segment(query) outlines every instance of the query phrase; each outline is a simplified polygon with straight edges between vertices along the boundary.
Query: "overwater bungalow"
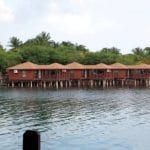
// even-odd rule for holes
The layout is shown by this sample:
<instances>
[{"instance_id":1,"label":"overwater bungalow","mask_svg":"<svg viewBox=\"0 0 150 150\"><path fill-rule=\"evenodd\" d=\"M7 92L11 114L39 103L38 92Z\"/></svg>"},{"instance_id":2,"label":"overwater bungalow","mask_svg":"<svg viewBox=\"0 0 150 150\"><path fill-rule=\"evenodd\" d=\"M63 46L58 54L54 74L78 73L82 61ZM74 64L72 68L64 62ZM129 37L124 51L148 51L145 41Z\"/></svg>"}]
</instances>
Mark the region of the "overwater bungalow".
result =
<instances>
[{"instance_id":1,"label":"overwater bungalow","mask_svg":"<svg viewBox=\"0 0 150 150\"><path fill-rule=\"evenodd\" d=\"M26 63L18 64L18 65L7 68L8 79L7 84L8 86L15 87L15 86L20 87L45 87L43 88L50 87L60 88L67 87L83 87L87 86L91 87L95 86L96 87L101 87L124 86L133 85L136 86L143 86L150 87L150 65L144 64L135 65L131 65L129 66L118 63L107 65L102 63L94 65L85 65L75 62L65 65L60 64L58 63L54 63L47 65L41 65L35 64L31 62L24 62Z\"/></svg>"}]
</instances>

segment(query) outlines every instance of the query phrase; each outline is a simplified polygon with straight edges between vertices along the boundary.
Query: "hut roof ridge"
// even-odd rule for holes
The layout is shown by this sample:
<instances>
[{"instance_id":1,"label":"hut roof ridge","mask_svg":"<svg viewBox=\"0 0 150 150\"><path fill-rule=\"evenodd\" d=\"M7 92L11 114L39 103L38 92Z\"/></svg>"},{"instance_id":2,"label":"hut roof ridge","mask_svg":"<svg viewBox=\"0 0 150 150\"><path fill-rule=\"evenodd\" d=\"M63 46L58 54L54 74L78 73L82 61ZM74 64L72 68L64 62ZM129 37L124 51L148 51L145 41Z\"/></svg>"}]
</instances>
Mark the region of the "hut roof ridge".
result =
<instances>
[{"instance_id":1,"label":"hut roof ridge","mask_svg":"<svg viewBox=\"0 0 150 150\"><path fill-rule=\"evenodd\" d=\"M108 65L112 67L113 70L113 68L116 69L114 68L121 69L126 69L127 67L127 66L121 63L115 63L110 65Z\"/></svg>"},{"instance_id":2,"label":"hut roof ridge","mask_svg":"<svg viewBox=\"0 0 150 150\"><path fill-rule=\"evenodd\" d=\"M35 69L39 66L38 65L33 63L29 61L22 63L8 68L6 69Z\"/></svg>"},{"instance_id":3,"label":"hut roof ridge","mask_svg":"<svg viewBox=\"0 0 150 150\"><path fill-rule=\"evenodd\" d=\"M86 66L77 62L73 62L71 63L70 63L66 65L64 66L66 66L70 69L84 69L85 67Z\"/></svg>"}]
</instances>

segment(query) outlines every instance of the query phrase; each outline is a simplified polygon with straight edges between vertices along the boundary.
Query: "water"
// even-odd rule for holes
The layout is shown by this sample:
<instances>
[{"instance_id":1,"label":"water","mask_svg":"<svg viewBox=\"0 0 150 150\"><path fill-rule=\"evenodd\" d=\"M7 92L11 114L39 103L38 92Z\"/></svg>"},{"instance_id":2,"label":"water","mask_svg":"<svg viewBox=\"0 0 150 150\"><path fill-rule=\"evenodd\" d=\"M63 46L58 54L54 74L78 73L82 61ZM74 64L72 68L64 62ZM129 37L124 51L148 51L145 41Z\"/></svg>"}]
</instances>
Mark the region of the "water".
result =
<instances>
[{"instance_id":1,"label":"water","mask_svg":"<svg viewBox=\"0 0 150 150\"><path fill-rule=\"evenodd\" d=\"M0 149L5 150L22 150L22 136L25 130L30 129L36 129L40 131L41 135L41 144L42 150L100 150L149 150L150 146L150 90L148 89L93 89L95 90L87 89L53 90L45 89L47 90L37 89L6 89L4 88L0 90Z\"/></svg>"}]
</instances>

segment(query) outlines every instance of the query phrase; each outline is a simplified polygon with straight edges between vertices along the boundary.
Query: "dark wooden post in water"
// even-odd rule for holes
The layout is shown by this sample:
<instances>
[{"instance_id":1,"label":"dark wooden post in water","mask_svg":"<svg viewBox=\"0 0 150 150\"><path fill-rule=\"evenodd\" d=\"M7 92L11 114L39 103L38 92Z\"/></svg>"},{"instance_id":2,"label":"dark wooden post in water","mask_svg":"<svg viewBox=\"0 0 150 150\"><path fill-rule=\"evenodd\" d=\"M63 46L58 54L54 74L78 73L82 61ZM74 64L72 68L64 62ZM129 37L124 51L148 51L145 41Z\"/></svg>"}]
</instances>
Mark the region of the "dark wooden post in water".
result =
<instances>
[{"instance_id":1,"label":"dark wooden post in water","mask_svg":"<svg viewBox=\"0 0 150 150\"><path fill-rule=\"evenodd\" d=\"M31 130L27 130L23 135L23 150L40 150L40 135L38 131Z\"/></svg>"}]
</instances>

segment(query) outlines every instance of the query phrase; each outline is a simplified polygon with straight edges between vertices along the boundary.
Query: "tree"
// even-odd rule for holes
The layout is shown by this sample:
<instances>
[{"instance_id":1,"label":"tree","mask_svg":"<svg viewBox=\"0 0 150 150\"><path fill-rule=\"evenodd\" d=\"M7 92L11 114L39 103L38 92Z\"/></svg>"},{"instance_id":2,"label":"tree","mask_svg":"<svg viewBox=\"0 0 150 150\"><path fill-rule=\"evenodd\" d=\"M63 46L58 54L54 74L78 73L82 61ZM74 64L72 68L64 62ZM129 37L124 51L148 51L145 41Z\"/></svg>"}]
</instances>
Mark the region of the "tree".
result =
<instances>
[{"instance_id":1,"label":"tree","mask_svg":"<svg viewBox=\"0 0 150 150\"><path fill-rule=\"evenodd\" d=\"M14 37L11 37L9 43L9 47L12 47L10 48L15 49L19 47L20 45L21 47L22 42L23 41L21 41L16 37L12 36Z\"/></svg>"},{"instance_id":2,"label":"tree","mask_svg":"<svg viewBox=\"0 0 150 150\"><path fill-rule=\"evenodd\" d=\"M100 60L101 62L99 55L100 57L99 52L87 52L86 54L85 52L84 58L81 60L83 64L96 64L100 63Z\"/></svg>"},{"instance_id":3,"label":"tree","mask_svg":"<svg viewBox=\"0 0 150 150\"><path fill-rule=\"evenodd\" d=\"M121 56L120 51L118 48L113 47L111 48L104 48L98 52L99 58L99 59L102 63L111 64L117 62L117 58Z\"/></svg>"},{"instance_id":4,"label":"tree","mask_svg":"<svg viewBox=\"0 0 150 150\"><path fill-rule=\"evenodd\" d=\"M50 33L42 32L39 34L34 38L28 40L23 44L26 46L30 46L28 45L34 46L32 45L46 46L54 47L55 43L52 39L51 41L51 38Z\"/></svg>"},{"instance_id":5,"label":"tree","mask_svg":"<svg viewBox=\"0 0 150 150\"><path fill-rule=\"evenodd\" d=\"M8 54L6 55L7 65L10 66L16 65L23 62L22 59L22 57L18 51L9 51L5 54Z\"/></svg>"},{"instance_id":6,"label":"tree","mask_svg":"<svg viewBox=\"0 0 150 150\"><path fill-rule=\"evenodd\" d=\"M27 45L23 47L22 48L19 52L20 56L21 54L22 60L23 62L28 61L29 61L39 64L48 64L49 62L48 63L49 59L49 49L51 49L44 46L34 45L30 46L32 45Z\"/></svg>"},{"instance_id":7,"label":"tree","mask_svg":"<svg viewBox=\"0 0 150 150\"><path fill-rule=\"evenodd\" d=\"M50 45L50 41L51 43L50 39L51 39L50 33L42 32L40 34L36 36L35 40L38 45Z\"/></svg>"},{"instance_id":8,"label":"tree","mask_svg":"<svg viewBox=\"0 0 150 150\"><path fill-rule=\"evenodd\" d=\"M140 59L142 59L144 56L145 55L144 50L138 47L136 48L135 48L132 50L133 54L139 58Z\"/></svg>"},{"instance_id":9,"label":"tree","mask_svg":"<svg viewBox=\"0 0 150 150\"><path fill-rule=\"evenodd\" d=\"M104 48L100 51L101 53L112 54L119 55L120 54L120 50L117 48L113 47L111 48Z\"/></svg>"},{"instance_id":10,"label":"tree","mask_svg":"<svg viewBox=\"0 0 150 150\"><path fill-rule=\"evenodd\" d=\"M133 49L132 50L133 54L136 55L140 55L138 56L142 55L143 57L144 53L143 49L142 49L138 47Z\"/></svg>"},{"instance_id":11,"label":"tree","mask_svg":"<svg viewBox=\"0 0 150 150\"><path fill-rule=\"evenodd\" d=\"M150 47L146 47L144 50L145 54L150 56Z\"/></svg>"},{"instance_id":12,"label":"tree","mask_svg":"<svg viewBox=\"0 0 150 150\"><path fill-rule=\"evenodd\" d=\"M0 44L0 50L4 50L3 46Z\"/></svg>"},{"instance_id":13,"label":"tree","mask_svg":"<svg viewBox=\"0 0 150 150\"><path fill-rule=\"evenodd\" d=\"M136 56L133 54L123 54L125 55L121 55L121 56L117 58L117 62L122 63L126 65L131 65L139 63L138 62Z\"/></svg>"},{"instance_id":14,"label":"tree","mask_svg":"<svg viewBox=\"0 0 150 150\"><path fill-rule=\"evenodd\" d=\"M61 41L63 42L59 45L61 45L66 47L75 48L75 46L72 42L68 41Z\"/></svg>"},{"instance_id":15,"label":"tree","mask_svg":"<svg viewBox=\"0 0 150 150\"><path fill-rule=\"evenodd\" d=\"M87 50L85 46L80 44L81 45L76 44L76 49L80 51L87 52L88 52L88 48Z\"/></svg>"},{"instance_id":16,"label":"tree","mask_svg":"<svg viewBox=\"0 0 150 150\"><path fill-rule=\"evenodd\" d=\"M7 67L7 57L6 59L7 55L6 57L6 52L4 51L0 51L0 72L5 72L5 70Z\"/></svg>"}]
</instances>

